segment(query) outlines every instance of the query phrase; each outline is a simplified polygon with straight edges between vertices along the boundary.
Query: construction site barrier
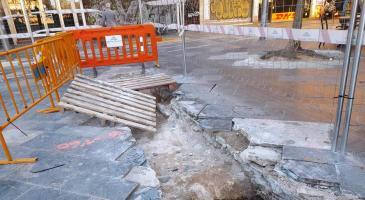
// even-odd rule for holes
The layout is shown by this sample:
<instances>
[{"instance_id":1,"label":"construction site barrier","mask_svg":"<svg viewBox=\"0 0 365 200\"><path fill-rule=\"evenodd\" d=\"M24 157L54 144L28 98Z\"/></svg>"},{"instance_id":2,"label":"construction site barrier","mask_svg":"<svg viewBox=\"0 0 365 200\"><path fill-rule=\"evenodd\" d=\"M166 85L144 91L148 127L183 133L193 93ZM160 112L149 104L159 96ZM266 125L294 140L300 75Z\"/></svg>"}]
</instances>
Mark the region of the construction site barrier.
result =
<instances>
[{"instance_id":1,"label":"construction site barrier","mask_svg":"<svg viewBox=\"0 0 365 200\"><path fill-rule=\"evenodd\" d=\"M68 33L62 33L55 36L40 40L32 45L27 46L0 53L0 70L2 81L0 77L0 104L2 108L0 111L0 142L7 160L0 160L0 164L30 163L35 162L37 158L26 158L14 159L11 155L3 135L3 130L17 119L48 97L50 101L50 108L39 111L45 113L54 112L60 110L55 105L55 99L58 103L60 99L58 89L66 83L74 78L75 74L81 72L80 65L80 60L72 32Z\"/></svg>"},{"instance_id":2,"label":"construction site barrier","mask_svg":"<svg viewBox=\"0 0 365 200\"><path fill-rule=\"evenodd\" d=\"M143 25L135 25L115 27L78 30L73 31L77 46L79 50L82 68L88 68L93 67L114 65L136 63L141 63L155 61L157 67L158 65L158 56L157 43L159 39L156 35L154 26L150 24Z\"/></svg>"}]
</instances>

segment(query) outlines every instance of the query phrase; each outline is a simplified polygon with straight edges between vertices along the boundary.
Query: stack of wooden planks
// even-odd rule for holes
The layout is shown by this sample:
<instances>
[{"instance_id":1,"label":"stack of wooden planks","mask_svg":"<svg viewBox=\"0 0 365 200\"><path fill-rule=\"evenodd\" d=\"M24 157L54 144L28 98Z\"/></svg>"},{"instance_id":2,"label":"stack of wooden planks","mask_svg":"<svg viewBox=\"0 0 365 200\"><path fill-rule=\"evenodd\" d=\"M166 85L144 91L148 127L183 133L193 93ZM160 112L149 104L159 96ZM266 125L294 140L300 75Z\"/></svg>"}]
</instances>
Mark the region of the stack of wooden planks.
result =
<instances>
[{"instance_id":1,"label":"stack of wooden planks","mask_svg":"<svg viewBox=\"0 0 365 200\"><path fill-rule=\"evenodd\" d=\"M63 108L72 110L99 118L105 120L126 125L131 127L154 132L156 131L156 98L146 94L126 88L118 87L112 84L94 79L81 75L77 75L61 99L59 106L63 107Z\"/></svg>"},{"instance_id":2,"label":"stack of wooden planks","mask_svg":"<svg viewBox=\"0 0 365 200\"><path fill-rule=\"evenodd\" d=\"M121 88L128 88L134 90L141 90L148 89L161 86L165 86L169 87L170 91L176 89L176 81L166 75L161 73L162 74L146 75L139 75L132 77L120 78L113 80L107 81L110 83Z\"/></svg>"}]
</instances>

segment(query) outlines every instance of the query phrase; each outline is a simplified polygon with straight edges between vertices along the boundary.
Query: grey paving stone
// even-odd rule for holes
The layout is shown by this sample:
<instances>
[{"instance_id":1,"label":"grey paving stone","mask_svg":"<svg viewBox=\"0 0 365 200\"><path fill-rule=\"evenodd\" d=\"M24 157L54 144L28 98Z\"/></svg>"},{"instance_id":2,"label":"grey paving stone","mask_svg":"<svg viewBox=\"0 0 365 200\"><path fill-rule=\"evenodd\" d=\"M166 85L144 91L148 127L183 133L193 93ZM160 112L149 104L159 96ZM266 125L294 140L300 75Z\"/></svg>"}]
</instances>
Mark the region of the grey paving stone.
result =
<instances>
[{"instance_id":1,"label":"grey paving stone","mask_svg":"<svg viewBox=\"0 0 365 200\"><path fill-rule=\"evenodd\" d=\"M195 118L197 118L199 114L199 113L208 105L204 103L200 103L197 101L181 101L177 102L179 103L183 110L191 116Z\"/></svg>"},{"instance_id":2,"label":"grey paving stone","mask_svg":"<svg viewBox=\"0 0 365 200\"><path fill-rule=\"evenodd\" d=\"M1 180L0 178L0 196L2 200L13 200L20 196L28 190L34 186L27 184L21 182L9 180Z\"/></svg>"},{"instance_id":3,"label":"grey paving stone","mask_svg":"<svg viewBox=\"0 0 365 200\"><path fill-rule=\"evenodd\" d=\"M90 197L67 192L50 188L44 188L36 187L24 193L21 197L20 197L16 200L86 200L90 199Z\"/></svg>"},{"instance_id":4,"label":"grey paving stone","mask_svg":"<svg viewBox=\"0 0 365 200\"><path fill-rule=\"evenodd\" d=\"M123 181L122 179L118 178L114 178L106 177L95 174L81 174L74 177L65 182L64 186L60 189L67 191L75 192L75 193L95 196L112 200L116 199L120 200L123 199L127 199L136 188L138 185L135 183Z\"/></svg>"},{"instance_id":5,"label":"grey paving stone","mask_svg":"<svg viewBox=\"0 0 365 200\"><path fill-rule=\"evenodd\" d=\"M287 160L281 162L280 170L295 180L309 184L322 186L339 188L340 182L337 174L335 165L309 162L301 161Z\"/></svg>"},{"instance_id":6,"label":"grey paving stone","mask_svg":"<svg viewBox=\"0 0 365 200\"><path fill-rule=\"evenodd\" d=\"M124 164L132 166L138 166L143 165L146 161L146 157L145 159L144 153L142 149L135 146L127 150L116 160L121 162Z\"/></svg>"},{"instance_id":7,"label":"grey paving stone","mask_svg":"<svg viewBox=\"0 0 365 200\"><path fill-rule=\"evenodd\" d=\"M303 147L287 146L283 146L283 151L282 158L286 160L295 160L311 162L327 164L334 164L336 163L339 156L335 153L330 150L322 149L307 148Z\"/></svg>"},{"instance_id":8,"label":"grey paving stone","mask_svg":"<svg viewBox=\"0 0 365 200\"><path fill-rule=\"evenodd\" d=\"M161 199L161 192L158 188L148 187L138 187L138 188L133 194L131 197L131 199L151 200L157 200Z\"/></svg>"},{"instance_id":9,"label":"grey paving stone","mask_svg":"<svg viewBox=\"0 0 365 200\"><path fill-rule=\"evenodd\" d=\"M198 121L201 128L208 131L231 131L232 127L232 119L199 119Z\"/></svg>"},{"instance_id":10,"label":"grey paving stone","mask_svg":"<svg viewBox=\"0 0 365 200\"><path fill-rule=\"evenodd\" d=\"M213 118L222 119L226 118L230 118L232 119L234 117L233 106L227 105L215 105L209 104L202 110L198 117L200 119Z\"/></svg>"},{"instance_id":11,"label":"grey paving stone","mask_svg":"<svg viewBox=\"0 0 365 200\"><path fill-rule=\"evenodd\" d=\"M36 149L52 150L56 152L62 153L66 153L71 156L90 157L107 160L114 160L122 153L123 149L123 142L131 138L131 133L117 130L95 136L85 137L76 135L72 135L72 132L68 135L64 134L49 134L49 133L40 135L29 141L24 144L24 146L29 148Z\"/></svg>"},{"instance_id":12,"label":"grey paving stone","mask_svg":"<svg viewBox=\"0 0 365 200\"><path fill-rule=\"evenodd\" d=\"M365 167L357 167L347 164L340 164L336 166L339 172L341 180L341 189L348 192L352 193L360 197L361 198L365 199Z\"/></svg>"},{"instance_id":13,"label":"grey paving stone","mask_svg":"<svg viewBox=\"0 0 365 200\"><path fill-rule=\"evenodd\" d=\"M279 120L239 118L233 118L233 129L240 132L245 135L252 145L256 145L272 147L281 147L285 145L304 147L311 148L330 149L331 145L330 144L331 141L329 136L332 129L332 125L327 123L319 123L296 121L287 121Z\"/></svg>"}]
</instances>

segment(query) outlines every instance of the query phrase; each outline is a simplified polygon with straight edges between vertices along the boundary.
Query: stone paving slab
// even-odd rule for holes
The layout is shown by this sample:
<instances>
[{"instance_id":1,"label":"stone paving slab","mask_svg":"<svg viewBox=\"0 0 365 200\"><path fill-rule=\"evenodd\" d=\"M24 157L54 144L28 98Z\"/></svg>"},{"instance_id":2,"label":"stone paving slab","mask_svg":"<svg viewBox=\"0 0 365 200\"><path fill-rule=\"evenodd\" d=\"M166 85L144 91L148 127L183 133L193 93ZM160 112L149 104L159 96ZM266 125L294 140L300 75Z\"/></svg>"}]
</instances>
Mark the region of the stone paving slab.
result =
<instances>
[{"instance_id":1,"label":"stone paving slab","mask_svg":"<svg viewBox=\"0 0 365 200\"><path fill-rule=\"evenodd\" d=\"M285 145L313 148L326 149L331 149L330 140L330 133L332 129L332 125L325 123L300 122L298 121L282 121L278 120L258 119L247 119L233 118L233 130L239 131L246 136L252 145L266 146L271 147L281 147Z\"/></svg>"},{"instance_id":2,"label":"stone paving slab","mask_svg":"<svg viewBox=\"0 0 365 200\"><path fill-rule=\"evenodd\" d=\"M337 174L335 165L309 162L301 161L287 160L281 162L281 166L280 170L285 173L290 177L298 181L313 185L317 185L329 187L334 187L338 188L340 184Z\"/></svg>"},{"instance_id":3,"label":"stone paving slab","mask_svg":"<svg viewBox=\"0 0 365 200\"><path fill-rule=\"evenodd\" d=\"M0 189L1 199L4 200L13 200L15 199L34 186L32 186L32 185L16 181L8 180L4 180L0 179Z\"/></svg>"},{"instance_id":4,"label":"stone paving slab","mask_svg":"<svg viewBox=\"0 0 365 200\"><path fill-rule=\"evenodd\" d=\"M121 151L122 143L132 136L130 133L122 130L110 130L106 133L101 133L100 135L87 137L76 135L78 134L73 135L71 131L70 133L61 135L61 134L48 133L40 135L27 142L22 145L25 147L35 149L52 150L56 152L67 152L67 154L75 156L85 157L89 156L100 159L104 159L113 161L123 152Z\"/></svg>"},{"instance_id":5,"label":"stone paving slab","mask_svg":"<svg viewBox=\"0 0 365 200\"><path fill-rule=\"evenodd\" d=\"M204 103L200 103L196 101L187 101L183 100L178 102L185 112L187 113L194 118L198 118L198 116L203 109L208 105Z\"/></svg>"},{"instance_id":6,"label":"stone paving slab","mask_svg":"<svg viewBox=\"0 0 365 200\"><path fill-rule=\"evenodd\" d=\"M359 167L348 164L340 164L336 166L338 170L340 175L341 185L341 189L344 191L352 193L358 196L363 199L365 199L365 167Z\"/></svg>"},{"instance_id":7,"label":"stone paving slab","mask_svg":"<svg viewBox=\"0 0 365 200\"><path fill-rule=\"evenodd\" d=\"M99 198L94 198L73 193L57 190L51 188L47 188L39 187L35 186L17 198L17 200L66 200L88 200L93 199L97 200Z\"/></svg>"},{"instance_id":8,"label":"stone paving slab","mask_svg":"<svg viewBox=\"0 0 365 200\"><path fill-rule=\"evenodd\" d=\"M330 150L322 149L307 148L303 147L288 146L284 146L283 148L282 159L287 160L295 160L302 161L319 163L328 164L335 164L339 158L338 154L337 154Z\"/></svg>"},{"instance_id":9,"label":"stone paving slab","mask_svg":"<svg viewBox=\"0 0 365 200\"><path fill-rule=\"evenodd\" d=\"M198 117L198 118L202 119L211 118L217 118L222 119L224 118L231 119L234 117L233 106L225 105L215 105L209 104L202 110Z\"/></svg>"},{"instance_id":10,"label":"stone paving slab","mask_svg":"<svg viewBox=\"0 0 365 200\"><path fill-rule=\"evenodd\" d=\"M199 119L198 121L201 128L202 128L207 131L231 131L232 127L232 120L230 119Z\"/></svg>"},{"instance_id":11,"label":"stone paving slab","mask_svg":"<svg viewBox=\"0 0 365 200\"><path fill-rule=\"evenodd\" d=\"M61 190L69 191L83 194L87 194L112 200L123 199L127 199L131 194L138 186L136 183L130 182L125 181L119 178L111 178L102 176L95 174L80 174L66 181L61 188Z\"/></svg>"},{"instance_id":12,"label":"stone paving slab","mask_svg":"<svg viewBox=\"0 0 365 200\"><path fill-rule=\"evenodd\" d=\"M54 126L55 130L49 131L44 131L40 128L42 133L19 146L11 146L11 150L13 157L38 157L39 159L36 163L24 165L4 165L0 166L0 196L4 195L9 199L16 199L14 198L35 200L42 199L111 199L127 199L140 187L138 183L127 181L124 178L134 166L139 166L146 165L146 160L143 150L136 146L136 141L132 136L129 128L109 128L81 126L73 126L66 125L62 126ZM151 188L145 195L156 196L160 199L161 194L159 188ZM145 194L140 192L139 196Z\"/></svg>"}]
</instances>

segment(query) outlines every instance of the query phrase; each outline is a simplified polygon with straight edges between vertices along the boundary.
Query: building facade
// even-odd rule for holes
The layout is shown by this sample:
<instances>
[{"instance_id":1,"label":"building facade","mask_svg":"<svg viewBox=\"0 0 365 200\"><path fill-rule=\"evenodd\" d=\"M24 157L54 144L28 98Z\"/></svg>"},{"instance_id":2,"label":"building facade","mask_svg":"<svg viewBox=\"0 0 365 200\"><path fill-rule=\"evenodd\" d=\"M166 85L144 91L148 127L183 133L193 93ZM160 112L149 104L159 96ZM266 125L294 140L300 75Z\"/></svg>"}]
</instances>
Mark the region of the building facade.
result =
<instances>
[{"instance_id":1,"label":"building facade","mask_svg":"<svg viewBox=\"0 0 365 200\"><path fill-rule=\"evenodd\" d=\"M200 8L200 22L202 23L229 22L234 23L255 22L259 21L261 13L261 6L262 0L199 0ZM269 0L269 15L270 21L289 21L294 19L297 0ZM303 18L318 18L321 5L323 5L323 0L305 0L304 11Z\"/></svg>"}]
</instances>

